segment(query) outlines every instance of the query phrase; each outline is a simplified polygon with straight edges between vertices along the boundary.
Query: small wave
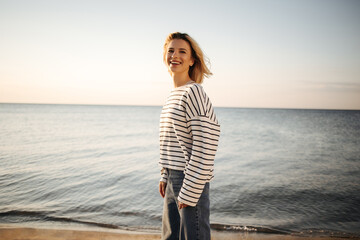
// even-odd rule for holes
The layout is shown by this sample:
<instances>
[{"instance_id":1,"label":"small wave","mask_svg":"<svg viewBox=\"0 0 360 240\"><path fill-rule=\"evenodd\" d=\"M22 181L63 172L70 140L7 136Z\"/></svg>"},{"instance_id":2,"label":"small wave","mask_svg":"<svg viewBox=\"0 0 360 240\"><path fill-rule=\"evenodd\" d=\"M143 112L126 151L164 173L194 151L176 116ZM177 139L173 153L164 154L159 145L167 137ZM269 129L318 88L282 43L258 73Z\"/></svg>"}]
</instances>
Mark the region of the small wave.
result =
<instances>
[{"instance_id":1,"label":"small wave","mask_svg":"<svg viewBox=\"0 0 360 240\"><path fill-rule=\"evenodd\" d=\"M134 231L155 232L159 232L161 228L153 226L137 226L117 225L99 222L87 221L70 218L66 217L52 216L50 212L33 211L13 210L4 212L0 212L0 218L3 217L3 222L6 217L10 218L12 217L19 218L15 221L18 223L23 223L35 221L53 222L62 223L67 223L80 224L84 225L110 229L117 229L130 231ZM131 213L125 212L125 215Z\"/></svg>"},{"instance_id":2,"label":"small wave","mask_svg":"<svg viewBox=\"0 0 360 240\"><path fill-rule=\"evenodd\" d=\"M67 223L73 223L89 225L105 228L118 229L123 229L126 227L124 226L119 226L111 224L103 223L88 221L80 220L71 218L54 216L48 215L50 214L46 212L36 211L28 211L16 210L12 210L10 211L2 212L0 213L0 217L30 217L34 220L47 221ZM29 220L28 218L27 221Z\"/></svg>"},{"instance_id":3,"label":"small wave","mask_svg":"<svg viewBox=\"0 0 360 240\"><path fill-rule=\"evenodd\" d=\"M269 228L254 226L245 226L237 225L221 224L215 223L210 225L213 230L222 231L228 231L247 232L265 233L280 234L288 234L291 232Z\"/></svg>"},{"instance_id":4,"label":"small wave","mask_svg":"<svg viewBox=\"0 0 360 240\"><path fill-rule=\"evenodd\" d=\"M46 216L47 214L47 212L38 211L34 211L16 210L9 210L11 211L0 212L0 217L18 216L36 217L41 218Z\"/></svg>"}]
</instances>

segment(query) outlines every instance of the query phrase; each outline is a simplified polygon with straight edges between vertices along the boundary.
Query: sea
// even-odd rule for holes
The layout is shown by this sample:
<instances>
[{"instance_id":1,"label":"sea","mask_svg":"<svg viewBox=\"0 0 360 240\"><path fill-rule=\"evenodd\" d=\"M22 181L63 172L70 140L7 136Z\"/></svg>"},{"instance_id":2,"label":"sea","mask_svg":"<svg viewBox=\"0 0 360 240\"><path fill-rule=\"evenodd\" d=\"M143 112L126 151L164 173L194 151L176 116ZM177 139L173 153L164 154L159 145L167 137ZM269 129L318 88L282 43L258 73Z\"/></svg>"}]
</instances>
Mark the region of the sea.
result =
<instances>
[{"instance_id":1,"label":"sea","mask_svg":"<svg viewBox=\"0 0 360 240\"><path fill-rule=\"evenodd\" d=\"M159 128L160 106L127 106L36 104L2 104L0 106L0 224L8 224L66 226L83 226L140 231L160 231L163 201L158 192L158 182L160 178L159 155ZM219 108L214 108L221 126L220 141L215 161L215 178L210 182L211 225L214 230L227 231L262 232L307 235L312 234L346 237L360 237L360 111L348 110L266 109L242 108Z\"/></svg>"}]
</instances>

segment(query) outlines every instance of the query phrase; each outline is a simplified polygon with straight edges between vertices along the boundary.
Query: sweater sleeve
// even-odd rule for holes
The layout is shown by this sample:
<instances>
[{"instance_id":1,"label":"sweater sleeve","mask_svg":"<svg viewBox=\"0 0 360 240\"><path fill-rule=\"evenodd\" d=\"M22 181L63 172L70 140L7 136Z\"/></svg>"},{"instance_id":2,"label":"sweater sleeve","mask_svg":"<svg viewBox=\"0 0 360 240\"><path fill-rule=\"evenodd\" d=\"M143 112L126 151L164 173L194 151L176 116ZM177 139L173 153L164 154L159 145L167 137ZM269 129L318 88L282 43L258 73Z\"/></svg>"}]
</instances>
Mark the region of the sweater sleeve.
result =
<instances>
[{"instance_id":1,"label":"sweater sleeve","mask_svg":"<svg viewBox=\"0 0 360 240\"><path fill-rule=\"evenodd\" d=\"M189 89L188 101L186 108L186 115L188 131L192 137L192 144L191 155L187 163L184 171L185 175L182 187L179 194L178 200L190 206L196 206L197 203L203 191L204 185L211 180L213 175L214 161L220 134L220 126L218 123L211 104L209 98L208 98L200 85L196 84Z\"/></svg>"}]
</instances>

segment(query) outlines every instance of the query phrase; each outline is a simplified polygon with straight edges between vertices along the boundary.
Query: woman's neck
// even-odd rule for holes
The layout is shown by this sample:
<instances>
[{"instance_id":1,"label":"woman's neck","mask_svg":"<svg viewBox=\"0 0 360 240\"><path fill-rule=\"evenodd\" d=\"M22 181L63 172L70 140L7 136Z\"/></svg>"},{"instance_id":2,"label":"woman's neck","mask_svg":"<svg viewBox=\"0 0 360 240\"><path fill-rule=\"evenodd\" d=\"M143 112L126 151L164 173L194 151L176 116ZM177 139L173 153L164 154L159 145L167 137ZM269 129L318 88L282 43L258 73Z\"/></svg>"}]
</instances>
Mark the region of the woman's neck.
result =
<instances>
[{"instance_id":1,"label":"woman's neck","mask_svg":"<svg viewBox=\"0 0 360 240\"><path fill-rule=\"evenodd\" d=\"M172 76L174 84L175 89L176 88L184 85L190 81L191 81L191 79L188 75L187 73L185 74L173 74Z\"/></svg>"}]
</instances>

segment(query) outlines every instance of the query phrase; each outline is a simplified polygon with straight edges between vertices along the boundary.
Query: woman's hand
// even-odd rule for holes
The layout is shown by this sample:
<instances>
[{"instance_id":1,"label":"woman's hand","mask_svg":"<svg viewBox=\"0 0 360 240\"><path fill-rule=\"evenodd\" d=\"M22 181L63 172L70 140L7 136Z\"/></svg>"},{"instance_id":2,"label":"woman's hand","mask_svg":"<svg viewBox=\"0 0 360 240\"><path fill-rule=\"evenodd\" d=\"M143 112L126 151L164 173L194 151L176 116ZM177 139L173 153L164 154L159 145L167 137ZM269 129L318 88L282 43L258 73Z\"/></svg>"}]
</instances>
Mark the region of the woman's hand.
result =
<instances>
[{"instance_id":1,"label":"woman's hand","mask_svg":"<svg viewBox=\"0 0 360 240\"><path fill-rule=\"evenodd\" d=\"M167 183L160 181L159 184L159 192L163 199L165 196L165 192L167 184Z\"/></svg>"},{"instance_id":2,"label":"woman's hand","mask_svg":"<svg viewBox=\"0 0 360 240\"><path fill-rule=\"evenodd\" d=\"M159 184L159 191L160 195L164 198L165 196L165 192L167 184L167 183L160 181ZM183 208L185 208L189 206L181 202L179 202L179 210L181 210Z\"/></svg>"},{"instance_id":3,"label":"woman's hand","mask_svg":"<svg viewBox=\"0 0 360 240\"><path fill-rule=\"evenodd\" d=\"M185 208L189 206L190 205L187 205L179 201L179 210L182 210L180 209Z\"/></svg>"}]
</instances>

